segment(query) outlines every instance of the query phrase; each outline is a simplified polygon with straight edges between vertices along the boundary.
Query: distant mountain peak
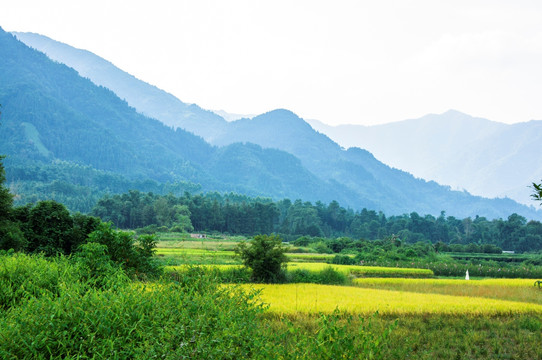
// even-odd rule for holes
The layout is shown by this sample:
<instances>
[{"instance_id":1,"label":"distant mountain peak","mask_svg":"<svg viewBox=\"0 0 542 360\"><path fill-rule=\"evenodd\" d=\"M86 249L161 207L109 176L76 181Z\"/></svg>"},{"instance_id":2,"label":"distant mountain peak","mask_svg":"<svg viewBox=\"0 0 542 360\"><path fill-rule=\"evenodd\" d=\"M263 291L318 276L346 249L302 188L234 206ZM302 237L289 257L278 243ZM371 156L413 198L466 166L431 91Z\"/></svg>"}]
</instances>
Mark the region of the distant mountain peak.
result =
<instances>
[{"instance_id":1,"label":"distant mountain peak","mask_svg":"<svg viewBox=\"0 0 542 360\"><path fill-rule=\"evenodd\" d=\"M259 116L267 116L275 118L286 118L301 119L298 115L291 111L287 109L281 108L277 109L275 109L267 112Z\"/></svg>"}]
</instances>

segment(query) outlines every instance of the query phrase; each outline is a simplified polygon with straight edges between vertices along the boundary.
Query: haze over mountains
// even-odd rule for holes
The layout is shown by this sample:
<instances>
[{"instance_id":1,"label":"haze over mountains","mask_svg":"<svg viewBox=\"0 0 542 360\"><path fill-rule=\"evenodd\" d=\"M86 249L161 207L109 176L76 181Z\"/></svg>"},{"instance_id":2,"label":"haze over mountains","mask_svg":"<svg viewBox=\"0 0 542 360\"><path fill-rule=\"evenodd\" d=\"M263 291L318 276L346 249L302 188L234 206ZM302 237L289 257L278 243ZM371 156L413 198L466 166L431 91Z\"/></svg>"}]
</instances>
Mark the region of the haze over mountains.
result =
<instances>
[{"instance_id":1,"label":"haze over mountains","mask_svg":"<svg viewBox=\"0 0 542 360\"><path fill-rule=\"evenodd\" d=\"M366 150L355 148L346 151L326 136L313 130L306 122L288 110L277 110L248 119L228 122L221 117L196 105L188 105L159 89L140 81L93 54L32 34L16 34L19 38L44 51L53 59L76 69L81 75L104 87L98 87L63 65L54 63L18 42L8 34L2 32L2 67L6 73L0 81L0 101L3 105L5 127L0 129L1 146L0 153L9 153L11 164L21 169L29 161L52 166L60 160L82 164L131 178L146 178L161 182L183 181L199 185L201 190L235 191L254 195L328 202L334 200L358 210L364 207L384 211L387 215L413 212L437 215L443 210L452 215L462 217L481 215L489 218L506 217L514 212L530 218L540 218L540 212L507 199L490 200L451 190L435 183L417 179L405 172L388 167L377 160ZM150 118L137 114L129 105L147 116L160 120L165 126ZM214 146L180 129L180 127L200 136ZM86 147L83 151L73 139L80 139ZM128 102L120 101L111 91ZM96 146L102 147L93 155ZM68 94L77 94L73 100Z\"/></svg>"},{"instance_id":2,"label":"haze over mountains","mask_svg":"<svg viewBox=\"0 0 542 360\"><path fill-rule=\"evenodd\" d=\"M380 160L389 165L410 172L416 176L450 186L455 189L465 189L474 194L486 197L509 197L521 203L531 205L529 184L542 180L542 121L533 121L510 125L473 117L457 111L451 110L443 114L431 114L421 118L368 127L356 125L329 126L314 120L309 122L315 129L326 134L336 142L347 148L362 145Z\"/></svg>"}]
</instances>

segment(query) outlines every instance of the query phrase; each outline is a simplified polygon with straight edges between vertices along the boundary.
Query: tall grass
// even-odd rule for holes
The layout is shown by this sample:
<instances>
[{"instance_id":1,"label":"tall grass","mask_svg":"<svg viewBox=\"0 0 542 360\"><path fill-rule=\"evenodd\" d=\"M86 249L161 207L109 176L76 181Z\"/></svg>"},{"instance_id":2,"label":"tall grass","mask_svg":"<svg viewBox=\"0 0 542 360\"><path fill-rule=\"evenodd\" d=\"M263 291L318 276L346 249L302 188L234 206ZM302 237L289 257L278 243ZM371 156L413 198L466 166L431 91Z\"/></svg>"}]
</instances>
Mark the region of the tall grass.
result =
<instances>
[{"instance_id":1,"label":"tall grass","mask_svg":"<svg viewBox=\"0 0 542 360\"><path fill-rule=\"evenodd\" d=\"M235 288L223 288L196 269L185 273L174 281L165 281L149 286L139 283L132 284L124 282L117 283L109 282L108 288L94 288L77 281L65 283L58 293L29 297L7 311L0 312L0 359L91 358L115 359L190 358L228 359L251 358L264 344L258 341L259 323L257 316L264 310L255 300L255 293L240 292Z\"/></svg>"},{"instance_id":2,"label":"tall grass","mask_svg":"<svg viewBox=\"0 0 542 360\"><path fill-rule=\"evenodd\" d=\"M369 325L351 331L349 314L338 313L317 315L318 322L314 327L316 333L299 328L294 323L272 330L265 315L266 305L262 304L256 291L242 289L236 286L221 286L212 273L199 267L187 267L156 282L130 281L121 268L111 269L107 264L93 264L81 259L60 258L47 260L36 256L15 255L0 257L2 284L11 289L20 288L21 292L4 297L4 305L0 310L0 359L284 359L379 358L390 330L371 330ZM106 260L100 246L88 247L87 255L94 254ZM96 277L103 277L102 281L94 281Z\"/></svg>"},{"instance_id":3,"label":"tall grass","mask_svg":"<svg viewBox=\"0 0 542 360\"><path fill-rule=\"evenodd\" d=\"M48 262L43 256L36 256L30 257L26 255L16 253L10 256L6 255L0 255L0 311L8 309L17 305L22 301L32 298L37 298L48 295L54 297L60 293L62 278L70 275L65 261Z\"/></svg>"}]
</instances>

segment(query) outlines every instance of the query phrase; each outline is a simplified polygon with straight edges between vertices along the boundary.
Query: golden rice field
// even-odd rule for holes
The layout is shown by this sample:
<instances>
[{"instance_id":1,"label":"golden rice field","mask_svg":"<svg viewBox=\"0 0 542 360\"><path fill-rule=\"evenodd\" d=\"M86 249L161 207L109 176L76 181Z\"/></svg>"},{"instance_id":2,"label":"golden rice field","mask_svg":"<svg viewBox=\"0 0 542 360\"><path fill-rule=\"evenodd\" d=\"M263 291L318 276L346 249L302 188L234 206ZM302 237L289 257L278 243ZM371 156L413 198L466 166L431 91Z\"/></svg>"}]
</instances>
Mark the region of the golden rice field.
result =
<instances>
[{"instance_id":1,"label":"golden rice field","mask_svg":"<svg viewBox=\"0 0 542 360\"><path fill-rule=\"evenodd\" d=\"M538 304L542 304L542 291L534 287L534 280L530 279L494 279L472 280L468 281L455 279L422 279L374 278L359 278L353 280L353 284L360 287L371 289L391 290L448 295L477 297L516 301L528 302Z\"/></svg>"},{"instance_id":2,"label":"golden rice field","mask_svg":"<svg viewBox=\"0 0 542 360\"><path fill-rule=\"evenodd\" d=\"M269 311L276 314L290 314L328 312L332 312L337 308L343 311L359 314L371 314L377 312L384 315L419 315L423 314L468 315L496 315L542 313L542 304L525 301L515 301L474 296L449 295L395 290L371 289L357 287L307 284L263 285L248 284L242 286L247 289L257 289L261 291L260 297L262 302L269 304ZM465 287L478 287L474 280ZM520 285L509 286L505 285L505 287L520 289ZM399 279L405 282L409 279ZM532 291L540 291L533 288Z\"/></svg>"}]
</instances>

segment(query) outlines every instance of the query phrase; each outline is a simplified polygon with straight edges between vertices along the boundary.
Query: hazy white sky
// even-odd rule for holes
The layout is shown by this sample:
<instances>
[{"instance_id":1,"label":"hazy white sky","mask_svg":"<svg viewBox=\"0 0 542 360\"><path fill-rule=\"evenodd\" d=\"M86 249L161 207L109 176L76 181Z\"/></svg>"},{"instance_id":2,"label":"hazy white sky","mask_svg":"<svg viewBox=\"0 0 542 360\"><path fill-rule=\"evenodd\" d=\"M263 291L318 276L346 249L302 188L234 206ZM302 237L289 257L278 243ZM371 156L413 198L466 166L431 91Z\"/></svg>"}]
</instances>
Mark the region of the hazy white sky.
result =
<instances>
[{"instance_id":1,"label":"hazy white sky","mask_svg":"<svg viewBox=\"0 0 542 360\"><path fill-rule=\"evenodd\" d=\"M239 0L147 1L5 0L0 8L0 26L7 31L36 32L76 47L92 51L139 78L172 93L185 102L196 103L205 108L244 114L257 114L277 108L287 108L307 119L317 119L329 124L353 123L366 125L402 120L453 109L497 121L510 123L542 118L542 1L502 0L478 1L390 0L358 1Z\"/></svg>"}]
</instances>

